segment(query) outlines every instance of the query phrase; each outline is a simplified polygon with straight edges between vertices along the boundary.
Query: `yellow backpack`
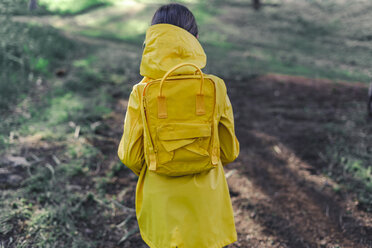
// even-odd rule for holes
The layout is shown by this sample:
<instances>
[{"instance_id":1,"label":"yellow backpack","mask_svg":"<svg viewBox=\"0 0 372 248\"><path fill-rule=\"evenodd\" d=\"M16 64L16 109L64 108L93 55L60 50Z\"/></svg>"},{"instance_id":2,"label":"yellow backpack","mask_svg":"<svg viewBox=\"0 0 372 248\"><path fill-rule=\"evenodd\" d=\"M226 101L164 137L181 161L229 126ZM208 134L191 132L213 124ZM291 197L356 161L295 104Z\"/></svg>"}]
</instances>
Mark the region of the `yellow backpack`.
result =
<instances>
[{"instance_id":1,"label":"yellow backpack","mask_svg":"<svg viewBox=\"0 0 372 248\"><path fill-rule=\"evenodd\" d=\"M189 63L184 63L177 66L167 72L162 78L148 82L143 91L143 100L141 109L143 118L145 134L145 157L149 170L161 174L171 176L179 176L197 173L209 170L218 165L219 158L218 121L215 120L216 102L216 89L214 81L209 77L203 74L201 70L196 65ZM187 75L169 76L178 69L185 66L190 66L195 67L196 71L195 75Z\"/></svg>"}]
</instances>

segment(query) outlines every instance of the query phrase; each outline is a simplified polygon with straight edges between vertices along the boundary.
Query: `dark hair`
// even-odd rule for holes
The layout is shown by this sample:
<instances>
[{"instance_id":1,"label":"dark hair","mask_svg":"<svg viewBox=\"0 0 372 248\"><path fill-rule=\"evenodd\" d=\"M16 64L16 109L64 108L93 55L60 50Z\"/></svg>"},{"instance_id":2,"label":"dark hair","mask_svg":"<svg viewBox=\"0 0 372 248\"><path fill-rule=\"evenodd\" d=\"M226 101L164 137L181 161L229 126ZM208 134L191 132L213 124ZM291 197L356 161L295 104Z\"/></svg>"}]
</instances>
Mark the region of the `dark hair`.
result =
<instances>
[{"instance_id":1,"label":"dark hair","mask_svg":"<svg viewBox=\"0 0 372 248\"><path fill-rule=\"evenodd\" d=\"M156 11L152 19L151 25L159 24L163 23L175 25L182 28L186 30L196 37L197 37L198 33L198 29L195 18L191 11L186 7L180 4L174 3L171 4L163 5Z\"/></svg>"}]
</instances>

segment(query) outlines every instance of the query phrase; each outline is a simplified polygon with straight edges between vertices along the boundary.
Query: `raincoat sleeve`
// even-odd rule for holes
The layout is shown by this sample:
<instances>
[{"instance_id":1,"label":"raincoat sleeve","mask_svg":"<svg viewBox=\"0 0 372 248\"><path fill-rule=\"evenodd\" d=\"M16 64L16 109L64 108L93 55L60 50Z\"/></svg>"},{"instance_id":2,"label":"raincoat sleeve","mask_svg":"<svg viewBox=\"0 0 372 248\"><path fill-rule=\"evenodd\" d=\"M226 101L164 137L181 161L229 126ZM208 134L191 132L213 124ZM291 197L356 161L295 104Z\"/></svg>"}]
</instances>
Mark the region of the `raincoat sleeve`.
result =
<instances>
[{"instance_id":1,"label":"raincoat sleeve","mask_svg":"<svg viewBox=\"0 0 372 248\"><path fill-rule=\"evenodd\" d=\"M222 164L225 165L235 160L239 154L239 143L235 135L233 111L231 103L229 98L227 94L226 94L224 106L218 128L219 133L220 145L220 156Z\"/></svg>"},{"instance_id":2,"label":"raincoat sleeve","mask_svg":"<svg viewBox=\"0 0 372 248\"><path fill-rule=\"evenodd\" d=\"M124 122L124 130L118 149L118 155L122 163L132 170L136 175L139 175L145 160L144 158L143 137L143 126L140 108L140 99L138 91L136 86L134 86L129 98L128 105Z\"/></svg>"}]
</instances>

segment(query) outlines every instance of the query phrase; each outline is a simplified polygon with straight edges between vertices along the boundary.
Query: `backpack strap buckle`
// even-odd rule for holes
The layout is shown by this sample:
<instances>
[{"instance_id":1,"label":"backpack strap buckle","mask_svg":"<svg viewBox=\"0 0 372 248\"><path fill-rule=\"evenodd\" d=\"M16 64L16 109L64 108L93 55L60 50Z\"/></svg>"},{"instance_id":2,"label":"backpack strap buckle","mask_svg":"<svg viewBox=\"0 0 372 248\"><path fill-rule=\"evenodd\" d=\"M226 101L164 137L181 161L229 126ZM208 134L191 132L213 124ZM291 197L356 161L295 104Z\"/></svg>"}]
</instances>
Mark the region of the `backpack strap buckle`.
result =
<instances>
[{"instance_id":1,"label":"backpack strap buckle","mask_svg":"<svg viewBox=\"0 0 372 248\"><path fill-rule=\"evenodd\" d=\"M152 147L150 147L149 150L149 170L154 171L156 170L156 155Z\"/></svg>"},{"instance_id":2,"label":"backpack strap buckle","mask_svg":"<svg viewBox=\"0 0 372 248\"><path fill-rule=\"evenodd\" d=\"M165 96L158 96L158 118L161 119L166 119L168 117L167 113L166 100Z\"/></svg>"},{"instance_id":3,"label":"backpack strap buckle","mask_svg":"<svg viewBox=\"0 0 372 248\"><path fill-rule=\"evenodd\" d=\"M213 166L214 164L216 167L219 161L218 147L213 147L212 151L212 155L211 157Z\"/></svg>"},{"instance_id":4,"label":"backpack strap buckle","mask_svg":"<svg viewBox=\"0 0 372 248\"><path fill-rule=\"evenodd\" d=\"M207 112L205 110L204 99L204 95L202 94L197 94L196 97L196 115L203 115Z\"/></svg>"}]
</instances>

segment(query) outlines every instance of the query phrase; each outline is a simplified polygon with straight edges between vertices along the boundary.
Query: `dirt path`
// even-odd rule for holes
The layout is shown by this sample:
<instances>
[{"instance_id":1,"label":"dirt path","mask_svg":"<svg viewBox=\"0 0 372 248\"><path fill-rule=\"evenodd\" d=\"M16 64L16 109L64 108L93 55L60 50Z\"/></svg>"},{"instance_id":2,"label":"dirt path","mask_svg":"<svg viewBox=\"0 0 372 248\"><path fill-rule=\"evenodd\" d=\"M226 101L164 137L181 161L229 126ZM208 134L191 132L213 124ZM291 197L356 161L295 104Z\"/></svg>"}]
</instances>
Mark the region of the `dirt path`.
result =
<instances>
[{"instance_id":1,"label":"dirt path","mask_svg":"<svg viewBox=\"0 0 372 248\"><path fill-rule=\"evenodd\" d=\"M350 104L363 100L366 92L365 86L356 84L337 84L324 80L316 81L299 77L269 75L250 80L229 83L230 95L235 109L237 133L242 146L242 151L238 161L228 167L229 182L240 241L230 247L372 247L372 222L371 215L359 210L348 195L337 194L332 188L334 182L321 174L322 168L328 166L320 157L327 143L327 134L319 128L323 122L335 120L342 110L347 111ZM306 107L311 108L306 112Z\"/></svg>"}]
</instances>

